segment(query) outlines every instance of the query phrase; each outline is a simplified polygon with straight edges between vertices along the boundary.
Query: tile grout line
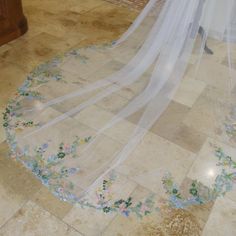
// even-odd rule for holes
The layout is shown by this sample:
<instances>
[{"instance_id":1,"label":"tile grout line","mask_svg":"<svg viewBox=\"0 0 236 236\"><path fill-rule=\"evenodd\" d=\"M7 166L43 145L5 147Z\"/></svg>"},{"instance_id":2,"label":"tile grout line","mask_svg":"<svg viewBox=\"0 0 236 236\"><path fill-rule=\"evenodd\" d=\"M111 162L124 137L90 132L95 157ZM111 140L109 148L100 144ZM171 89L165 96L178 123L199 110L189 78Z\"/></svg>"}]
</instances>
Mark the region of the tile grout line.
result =
<instances>
[{"instance_id":1,"label":"tile grout line","mask_svg":"<svg viewBox=\"0 0 236 236\"><path fill-rule=\"evenodd\" d=\"M34 202L34 204L35 204L39 207L43 209L51 215L53 216L61 222L68 226L70 228L71 228L83 236L85 235L71 225L66 222L62 219L61 219L53 213L52 213L48 210L43 207L44 206L39 206L38 204ZM65 217L71 210L63 217L64 219ZM73 208L73 205L72 206Z\"/></svg>"},{"instance_id":2,"label":"tile grout line","mask_svg":"<svg viewBox=\"0 0 236 236\"><path fill-rule=\"evenodd\" d=\"M9 218L1 225L0 226L0 232L2 228L3 229L5 226L5 225L9 224L8 223L17 213L19 211L26 205L29 200L30 199L26 199L22 204Z\"/></svg>"},{"instance_id":3,"label":"tile grout line","mask_svg":"<svg viewBox=\"0 0 236 236\"><path fill-rule=\"evenodd\" d=\"M28 203L31 202L41 209L48 213L52 216L56 218L59 221L63 223L69 227L70 228L71 228L83 236L85 235L83 234L76 229L72 226L67 223L63 220L61 219L57 216L49 211L43 207L39 205L34 201L32 199L28 199L20 206L21 207L14 212L16 213L13 213L11 217L2 225L0 227L0 231L17 213L18 212Z\"/></svg>"}]
</instances>

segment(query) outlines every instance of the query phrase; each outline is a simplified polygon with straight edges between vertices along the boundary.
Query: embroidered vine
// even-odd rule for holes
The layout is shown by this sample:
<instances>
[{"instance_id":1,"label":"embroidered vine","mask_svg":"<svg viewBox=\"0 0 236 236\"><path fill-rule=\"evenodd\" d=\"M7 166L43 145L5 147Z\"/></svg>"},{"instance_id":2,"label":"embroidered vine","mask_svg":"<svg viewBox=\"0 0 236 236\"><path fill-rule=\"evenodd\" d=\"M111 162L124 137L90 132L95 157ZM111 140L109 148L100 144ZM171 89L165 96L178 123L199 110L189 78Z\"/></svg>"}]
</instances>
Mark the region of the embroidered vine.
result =
<instances>
[{"instance_id":1,"label":"embroidered vine","mask_svg":"<svg viewBox=\"0 0 236 236\"><path fill-rule=\"evenodd\" d=\"M76 137L70 144L61 142L53 154L49 152L50 146L50 140L43 143L38 146L32 151L29 147L25 146L23 150L18 150L15 134L16 129L21 130L40 126L42 124L29 120L22 120L22 109L20 102L25 99L43 100L44 98L40 93L36 91L37 86L43 85L51 81L62 82L66 83L58 66L63 62L65 57L72 56L79 60L82 63L87 63L88 58L80 53L80 50L72 50L63 55L60 55L51 61L43 64L38 67L30 74L13 99L9 101L8 105L3 115L3 125L6 131L7 140L11 149L11 156L19 160L37 176L41 180L43 184L47 185L53 194L54 194L62 200L70 202L83 208L87 207L99 210L105 213L115 212L127 216L134 214L141 218L160 208L155 203L156 194L151 194L141 201L135 201L132 196L124 198L115 199L112 189L113 184L115 184L117 176L112 172L108 178L103 180L102 185L95 191L96 201L92 202L84 197L78 197L73 191L74 185L68 178L79 173L80 167L69 167L65 165L65 159L78 157L78 150L81 145L90 142L91 137L82 138ZM173 177L168 172L162 179L163 186L168 196L166 203L175 208L185 208L192 205L204 204L210 201L214 201L217 197L222 196L233 189L233 187L236 182L236 162L220 148L216 148L215 155L218 159L217 166L221 167L221 172L216 178L211 188L204 187L199 181L193 180L188 187L188 192L189 196L185 197L181 189L175 182ZM236 137L236 126L232 119L225 125L227 134L232 137ZM101 50L112 45L104 45L100 47L87 47L91 49Z\"/></svg>"},{"instance_id":2,"label":"embroidered vine","mask_svg":"<svg viewBox=\"0 0 236 236\"><path fill-rule=\"evenodd\" d=\"M193 205L204 204L215 200L219 197L224 196L225 194L233 189L233 186L236 182L236 162L232 160L232 158L224 153L223 149L217 147L215 150L215 157L218 158L217 166L222 166L221 172L215 179L214 183L211 188L204 187L201 183L196 180L193 180L189 187L188 191L190 195L188 198L184 198L181 194L178 185L174 183L174 180L170 173L163 177L163 185L166 191L169 196L169 201L171 205L177 208L184 208Z\"/></svg>"}]
</instances>

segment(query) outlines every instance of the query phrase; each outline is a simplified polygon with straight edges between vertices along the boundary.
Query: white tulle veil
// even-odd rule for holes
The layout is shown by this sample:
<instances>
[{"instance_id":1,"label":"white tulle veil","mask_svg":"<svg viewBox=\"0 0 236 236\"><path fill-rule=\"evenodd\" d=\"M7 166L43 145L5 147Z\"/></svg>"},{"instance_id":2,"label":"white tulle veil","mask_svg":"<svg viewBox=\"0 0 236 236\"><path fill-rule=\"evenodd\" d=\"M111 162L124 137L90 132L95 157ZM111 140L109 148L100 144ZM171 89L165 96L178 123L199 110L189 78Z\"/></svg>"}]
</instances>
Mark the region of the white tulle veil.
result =
<instances>
[{"instance_id":1,"label":"white tulle veil","mask_svg":"<svg viewBox=\"0 0 236 236\"><path fill-rule=\"evenodd\" d=\"M212 122L218 125L226 111L230 111L233 105L234 78L235 48L234 44L236 37L233 27L236 19L235 0L168 0L164 1L150 0L144 9L126 32L116 41L110 44L91 46L70 51L41 66L31 73L25 83L19 90L18 107L15 112L24 120L23 124L28 129L17 130L16 125L7 127L8 140L14 155L21 159L27 166L36 171L39 159L45 161L49 169L54 171L50 178L44 178L46 184L63 199L68 200L78 201L90 191L96 188L106 175L114 170L124 172L123 164L131 158L135 159L135 151L146 135L166 109L170 103L174 101L182 83L187 83L194 90L193 80L202 80L198 77L204 73L208 75L208 81L202 81L215 88L206 95L210 97L210 93L220 91L218 100L213 101L212 114L213 118ZM204 65L227 58L225 65L227 69L220 80L214 78L213 69ZM50 170L44 168L38 176L46 176ZM198 114L195 119L203 119L204 114ZM208 135L215 137L214 132ZM22 123L18 120L18 128ZM136 161L140 162L137 156Z\"/></svg>"}]
</instances>

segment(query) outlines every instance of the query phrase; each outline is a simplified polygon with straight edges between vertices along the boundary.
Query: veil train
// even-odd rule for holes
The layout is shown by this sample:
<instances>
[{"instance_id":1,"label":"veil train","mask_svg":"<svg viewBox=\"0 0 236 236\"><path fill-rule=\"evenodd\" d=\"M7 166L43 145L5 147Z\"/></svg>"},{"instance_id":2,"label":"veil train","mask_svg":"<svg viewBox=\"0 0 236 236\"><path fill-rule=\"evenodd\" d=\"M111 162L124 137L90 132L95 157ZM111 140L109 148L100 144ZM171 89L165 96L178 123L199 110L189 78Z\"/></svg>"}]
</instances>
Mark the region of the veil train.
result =
<instances>
[{"instance_id":1,"label":"veil train","mask_svg":"<svg viewBox=\"0 0 236 236\"><path fill-rule=\"evenodd\" d=\"M204 106L200 103L194 107L192 101L186 101L183 96L176 97L179 91L187 92L199 99L198 91L205 92L206 99L212 102L212 111L208 118L213 118L209 124L221 127L223 111L229 113L234 105L235 82L233 78L235 74L234 69L235 59L234 28L235 21L234 10L236 5L234 0L166 0L160 10L160 0L150 0L144 9L126 32L118 40L108 44L91 46L72 50L36 68L28 77L15 98L10 101L4 116L4 123L12 156L24 163L51 191L62 199L77 204L91 205L83 200L101 185L106 177L116 172L132 178L126 169L128 164L131 171L137 172L145 173L146 169L135 169L135 163L145 162L148 157L141 158L137 150L145 141L145 137L153 135L153 128L171 104L175 103L184 104L186 110L191 110L184 121L186 126L192 127L206 136L233 145L227 134L220 135L215 133L216 128L204 127L201 112ZM207 63L211 66L226 58L229 63L222 66L222 79L213 77L212 67L207 68ZM163 163L153 161L153 168L157 170L168 169ZM218 97L213 102L211 95L218 92ZM157 148L155 155L163 155ZM199 123L199 127L194 127L194 122ZM171 137L168 141L175 142ZM157 182L164 181L157 178ZM190 150L189 155L194 151Z\"/></svg>"}]
</instances>

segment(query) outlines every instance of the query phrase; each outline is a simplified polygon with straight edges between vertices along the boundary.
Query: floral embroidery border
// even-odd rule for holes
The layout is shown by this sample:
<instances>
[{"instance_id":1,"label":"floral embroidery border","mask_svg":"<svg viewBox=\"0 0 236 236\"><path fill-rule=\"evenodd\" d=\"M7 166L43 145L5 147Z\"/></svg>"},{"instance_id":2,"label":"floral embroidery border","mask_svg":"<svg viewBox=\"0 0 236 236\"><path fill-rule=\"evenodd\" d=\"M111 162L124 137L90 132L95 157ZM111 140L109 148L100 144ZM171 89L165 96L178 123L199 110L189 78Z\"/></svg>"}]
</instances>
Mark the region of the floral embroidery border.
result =
<instances>
[{"instance_id":1,"label":"floral embroidery border","mask_svg":"<svg viewBox=\"0 0 236 236\"><path fill-rule=\"evenodd\" d=\"M47 83L50 81L62 82L67 83L63 79L61 72L57 67L67 56L73 56L79 59L81 63L85 63L89 59L80 54L80 50L71 50L63 55L57 56L54 59L39 66L28 76L26 80L20 88L14 98L10 100L3 116L4 121L3 125L6 131L7 140L11 150L11 156L22 162L28 168L29 168L42 183L50 188L51 192L62 200L70 202L81 207L88 207L100 210L106 213L113 212L117 212L127 216L134 212L139 218L149 214L155 210L159 210L158 206L155 206L155 194L152 194L142 201L134 203L132 197L125 199L120 199L114 200L110 197L111 187L114 183L116 179L116 175L112 172L108 179L103 180L102 186L96 190L96 195L97 199L96 203L92 203L85 198L79 198L72 193L74 186L70 181L66 181L68 176L78 173L79 168L67 168L61 165L64 158L76 158L77 148L81 145L90 141L90 137L82 138L76 137L72 144L60 144L56 153L47 158L44 155L50 144L47 142L35 148L35 155L33 160L28 154L29 151L27 147L22 151L18 150L15 134L15 129L22 129L40 126L40 123L35 123L31 120L27 121L21 120L21 111L20 102L22 98L42 100L44 99L38 92L34 90L34 86L36 86ZM185 208L194 205L204 204L208 202L213 201L218 197L223 196L232 189L236 181L236 164L231 157L227 156L222 149L216 147L215 155L218 159L217 165L222 167L221 173L216 178L212 188L206 188L205 193L201 196L201 183L195 180L189 185L189 192L190 196L186 198L182 196L180 188L174 181L173 177L168 172L162 179L164 188L169 197L166 203L175 208ZM235 135L235 126L226 125L226 132L230 135ZM113 44L103 44L105 45L88 47L92 49L99 50L112 45ZM52 168L61 164L60 171L54 171Z\"/></svg>"}]
</instances>

